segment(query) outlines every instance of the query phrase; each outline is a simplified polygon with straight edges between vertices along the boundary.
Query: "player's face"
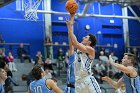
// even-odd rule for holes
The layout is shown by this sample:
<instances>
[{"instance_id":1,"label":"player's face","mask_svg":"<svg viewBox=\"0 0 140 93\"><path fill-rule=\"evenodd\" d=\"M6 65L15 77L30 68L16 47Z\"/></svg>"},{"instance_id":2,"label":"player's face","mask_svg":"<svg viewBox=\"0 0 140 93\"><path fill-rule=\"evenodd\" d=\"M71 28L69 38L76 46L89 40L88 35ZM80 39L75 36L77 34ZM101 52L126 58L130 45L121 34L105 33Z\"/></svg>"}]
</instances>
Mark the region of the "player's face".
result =
<instances>
[{"instance_id":1,"label":"player's face","mask_svg":"<svg viewBox=\"0 0 140 93\"><path fill-rule=\"evenodd\" d=\"M7 78L7 74L5 70L3 68L0 73L0 77L2 80L6 80Z\"/></svg>"},{"instance_id":2,"label":"player's face","mask_svg":"<svg viewBox=\"0 0 140 93\"><path fill-rule=\"evenodd\" d=\"M122 58L122 63L123 65L127 65L129 61L128 59L128 55L124 55L123 60Z\"/></svg>"},{"instance_id":3,"label":"player's face","mask_svg":"<svg viewBox=\"0 0 140 93\"><path fill-rule=\"evenodd\" d=\"M90 36L86 35L88 36L83 37L83 39L81 43L85 45L87 45L89 40Z\"/></svg>"}]
</instances>

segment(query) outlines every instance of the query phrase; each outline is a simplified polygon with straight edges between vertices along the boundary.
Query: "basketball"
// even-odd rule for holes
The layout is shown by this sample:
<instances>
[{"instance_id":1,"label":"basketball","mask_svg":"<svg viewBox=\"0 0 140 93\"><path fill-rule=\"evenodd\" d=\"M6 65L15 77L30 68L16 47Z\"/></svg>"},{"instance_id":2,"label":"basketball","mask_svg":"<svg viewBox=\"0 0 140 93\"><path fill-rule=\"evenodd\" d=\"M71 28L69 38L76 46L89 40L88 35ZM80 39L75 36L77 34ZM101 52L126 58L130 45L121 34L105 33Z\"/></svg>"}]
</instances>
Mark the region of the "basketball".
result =
<instances>
[{"instance_id":1,"label":"basketball","mask_svg":"<svg viewBox=\"0 0 140 93\"><path fill-rule=\"evenodd\" d=\"M69 0L67 1L65 6L67 11L71 14L75 14L78 8L78 5L76 1L74 0Z\"/></svg>"}]
</instances>

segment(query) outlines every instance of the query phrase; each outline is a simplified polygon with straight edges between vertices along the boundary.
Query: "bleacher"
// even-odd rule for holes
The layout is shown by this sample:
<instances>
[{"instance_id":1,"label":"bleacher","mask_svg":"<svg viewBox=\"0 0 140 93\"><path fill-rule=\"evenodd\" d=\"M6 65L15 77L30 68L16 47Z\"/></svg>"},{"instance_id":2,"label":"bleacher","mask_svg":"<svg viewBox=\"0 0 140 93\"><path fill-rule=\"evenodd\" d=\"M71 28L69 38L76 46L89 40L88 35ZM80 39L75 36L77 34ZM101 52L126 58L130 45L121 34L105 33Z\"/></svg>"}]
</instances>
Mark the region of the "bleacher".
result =
<instances>
[{"instance_id":1,"label":"bleacher","mask_svg":"<svg viewBox=\"0 0 140 93\"><path fill-rule=\"evenodd\" d=\"M14 61L16 65L18 71L14 72L11 73L13 73L13 77L15 81L19 84L19 86L15 86L13 87L14 89L14 93L22 93L26 92L27 93L27 85L26 81L22 81L22 77L21 79L22 74L28 74L31 70L33 66L33 64L25 61L25 63L20 63L20 60L19 59L15 59Z\"/></svg>"}]
</instances>

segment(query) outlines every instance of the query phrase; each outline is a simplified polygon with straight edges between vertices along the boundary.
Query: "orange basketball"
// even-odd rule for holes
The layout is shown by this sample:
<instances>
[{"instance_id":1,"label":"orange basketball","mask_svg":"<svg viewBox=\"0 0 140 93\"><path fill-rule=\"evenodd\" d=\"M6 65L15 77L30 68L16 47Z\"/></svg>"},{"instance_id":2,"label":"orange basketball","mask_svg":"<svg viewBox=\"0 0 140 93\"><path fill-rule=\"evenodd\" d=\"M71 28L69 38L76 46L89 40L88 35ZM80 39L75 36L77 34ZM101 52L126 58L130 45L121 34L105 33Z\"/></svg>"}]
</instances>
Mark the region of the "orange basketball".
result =
<instances>
[{"instance_id":1,"label":"orange basketball","mask_svg":"<svg viewBox=\"0 0 140 93\"><path fill-rule=\"evenodd\" d=\"M69 0L67 1L65 6L67 11L71 14L75 14L78 8L78 5L76 1L74 0Z\"/></svg>"}]
</instances>

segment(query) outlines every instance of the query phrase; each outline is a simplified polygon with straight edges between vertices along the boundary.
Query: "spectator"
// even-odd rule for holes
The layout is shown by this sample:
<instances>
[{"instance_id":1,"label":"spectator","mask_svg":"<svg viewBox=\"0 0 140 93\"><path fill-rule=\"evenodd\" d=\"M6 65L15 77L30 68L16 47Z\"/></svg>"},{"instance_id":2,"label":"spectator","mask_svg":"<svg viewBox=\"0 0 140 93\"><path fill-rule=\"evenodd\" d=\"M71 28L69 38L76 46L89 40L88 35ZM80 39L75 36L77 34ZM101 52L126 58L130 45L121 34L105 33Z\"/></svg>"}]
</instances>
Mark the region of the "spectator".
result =
<instances>
[{"instance_id":1,"label":"spectator","mask_svg":"<svg viewBox=\"0 0 140 93\"><path fill-rule=\"evenodd\" d=\"M132 50L132 54L134 54L137 59L138 56L138 52L136 47L135 46Z\"/></svg>"},{"instance_id":2,"label":"spectator","mask_svg":"<svg viewBox=\"0 0 140 93\"><path fill-rule=\"evenodd\" d=\"M47 58L51 58L52 57L51 52L51 47L49 46L46 47L47 54ZM45 39L45 44L51 44L52 43L50 37L48 35Z\"/></svg>"},{"instance_id":3,"label":"spectator","mask_svg":"<svg viewBox=\"0 0 140 93\"><path fill-rule=\"evenodd\" d=\"M118 57L114 55L114 52L111 52L110 55L111 55L113 60L116 62L118 59Z\"/></svg>"},{"instance_id":4,"label":"spectator","mask_svg":"<svg viewBox=\"0 0 140 93\"><path fill-rule=\"evenodd\" d=\"M65 56L63 52L62 48L59 48L58 53L58 68L61 69L63 65L63 62L65 58Z\"/></svg>"},{"instance_id":5,"label":"spectator","mask_svg":"<svg viewBox=\"0 0 140 93\"><path fill-rule=\"evenodd\" d=\"M107 75L112 78L114 78L115 73L116 75L117 69L113 67L113 66L109 64L109 62L105 64Z\"/></svg>"},{"instance_id":6,"label":"spectator","mask_svg":"<svg viewBox=\"0 0 140 93\"><path fill-rule=\"evenodd\" d=\"M52 78L53 68L51 62L51 60L50 59L46 59L44 66L44 69L46 73L45 78L47 79L51 79Z\"/></svg>"},{"instance_id":7,"label":"spectator","mask_svg":"<svg viewBox=\"0 0 140 93\"><path fill-rule=\"evenodd\" d=\"M5 66L7 62L8 62L4 52L1 50L0 51L0 68L3 68L3 70Z\"/></svg>"},{"instance_id":8,"label":"spectator","mask_svg":"<svg viewBox=\"0 0 140 93\"><path fill-rule=\"evenodd\" d=\"M138 70L138 74L140 75L140 57L139 52L135 46L134 48L133 48L131 53L134 54L134 55L136 59L136 63L135 61L134 68L135 66Z\"/></svg>"},{"instance_id":9,"label":"spectator","mask_svg":"<svg viewBox=\"0 0 140 93\"><path fill-rule=\"evenodd\" d=\"M18 58L20 58L22 64L24 60L27 59L28 59L31 64L31 58L30 58L28 54L27 56L27 52L24 47L23 43L21 43L19 49L18 47L17 51Z\"/></svg>"},{"instance_id":10,"label":"spectator","mask_svg":"<svg viewBox=\"0 0 140 93\"><path fill-rule=\"evenodd\" d=\"M17 71L15 63L13 62L14 58L15 57L13 57L11 52L9 52L7 57L9 69L12 71Z\"/></svg>"},{"instance_id":11,"label":"spectator","mask_svg":"<svg viewBox=\"0 0 140 93\"><path fill-rule=\"evenodd\" d=\"M105 67L102 62L100 59L95 66L97 67L95 68L97 72L98 76L99 75L98 79L100 83L103 83L102 79L101 78L101 77L106 76L106 71Z\"/></svg>"},{"instance_id":12,"label":"spectator","mask_svg":"<svg viewBox=\"0 0 140 93\"><path fill-rule=\"evenodd\" d=\"M38 51L35 58L35 66L37 64L39 60L43 62L44 64L44 58L41 53L41 51Z\"/></svg>"},{"instance_id":13,"label":"spectator","mask_svg":"<svg viewBox=\"0 0 140 93\"><path fill-rule=\"evenodd\" d=\"M139 69L139 61L138 63L139 59L139 55L138 51L136 47L133 48L131 53L135 55L136 59L136 61L134 65L135 67Z\"/></svg>"},{"instance_id":14,"label":"spectator","mask_svg":"<svg viewBox=\"0 0 140 93\"><path fill-rule=\"evenodd\" d=\"M40 59L39 59L36 64L37 65L41 65L43 68L44 62Z\"/></svg>"},{"instance_id":15,"label":"spectator","mask_svg":"<svg viewBox=\"0 0 140 93\"><path fill-rule=\"evenodd\" d=\"M3 38L2 34L0 34L0 43L5 43L4 39ZM0 51L1 49L4 53L5 50L4 45L0 45Z\"/></svg>"},{"instance_id":16,"label":"spectator","mask_svg":"<svg viewBox=\"0 0 140 93\"><path fill-rule=\"evenodd\" d=\"M122 77L123 73L119 70L115 68L114 68L116 72L114 76L114 78L118 79ZM117 59L117 61L114 62L120 64L121 64L121 61L120 63Z\"/></svg>"},{"instance_id":17,"label":"spectator","mask_svg":"<svg viewBox=\"0 0 140 93\"><path fill-rule=\"evenodd\" d=\"M0 90L1 92L0 93L5 93L3 85L4 85L6 78L7 80L7 75L4 69L0 68Z\"/></svg>"},{"instance_id":18,"label":"spectator","mask_svg":"<svg viewBox=\"0 0 140 93\"><path fill-rule=\"evenodd\" d=\"M50 37L48 35L45 39L45 43L51 43Z\"/></svg>"},{"instance_id":19,"label":"spectator","mask_svg":"<svg viewBox=\"0 0 140 93\"><path fill-rule=\"evenodd\" d=\"M107 63L109 61L107 56L105 54L104 56L104 51L100 51L100 54L99 59L105 63Z\"/></svg>"},{"instance_id":20,"label":"spectator","mask_svg":"<svg viewBox=\"0 0 140 93\"><path fill-rule=\"evenodd\" d=\"M19 85L14 81L12 77L13 77L13 75L8 66L8 65L5 66L5 70L7 73L7 79L5 81L5 93L9 93L10 90L10 93L14 93L13 90L13 85L12 85L13 83L16 87L17 86Z\"/></svg>"},{"instance_id":21,"label":"spectator","mask_svg":"<svg viewBox=\"0 0 140 93\"><path fill-rule=\"evenodd\" d=\"M58 53L57 60L58 58L57 68L58 66L58 76L60 76L60 69L61 71L64 65L64 62L65 56L63 52L62 48L59 48Z\"/></svg>"},{"instance_id":22,"label":"spectator","mask_svg":"<svg viewBox=\"0 0 140 93\"><path fill-rule=\"evenodd\" d=\"M69 60L69 51L71 50L67 50L65 56L65 68L69 67L68 66Z\"/></svg>"}]
</instances>

